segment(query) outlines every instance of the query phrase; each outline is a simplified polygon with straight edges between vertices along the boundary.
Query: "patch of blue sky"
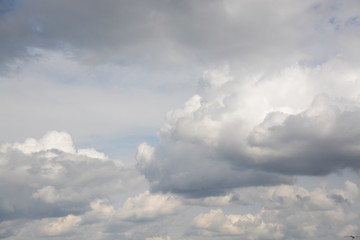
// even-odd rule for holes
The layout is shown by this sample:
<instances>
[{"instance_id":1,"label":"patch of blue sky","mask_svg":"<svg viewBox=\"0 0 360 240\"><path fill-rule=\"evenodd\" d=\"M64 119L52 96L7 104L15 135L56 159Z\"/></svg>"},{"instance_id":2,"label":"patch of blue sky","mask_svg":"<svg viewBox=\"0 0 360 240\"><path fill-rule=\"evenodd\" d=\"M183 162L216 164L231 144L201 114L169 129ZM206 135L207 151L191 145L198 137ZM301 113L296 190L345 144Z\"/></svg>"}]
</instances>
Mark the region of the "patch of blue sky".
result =
<instances>
[{"instance_id":1,"label":"patch of blue sky","mask_svg":"<svg viewBox=\"0 0 360 240\"><path fill-rule=\"evenodd\" d=\"M335 17L331 17L328 21L328 23L333 27L331 28L337 32L343 30L348 27L356 27L360 26L360 22L358 17L357 16L353 16L346 19L347 20L342 20Z\"/></svg>"},{"instance_id":2,"label":"patch of blue sky","mask_svg":"<svg viewBox=\"0 0 360 240\"><path fill-rule=\"evenodd\" d=\"M349 18L348 18L345 23L346 26L360 26L360 22L358 16L354 16Z\"/></svg>"},{"instance_id":3,"label":"patch of blue sky","mask_svg":"<svg viewBox=\"0 0 360 240\"><path fill-rule=\"evenodd\" d=\"M0 15L6 14L11 12L15 10L16 10L16 9L19 5L19 1L15 0L0 0Z\"/></svg>"},{"instance_id":4,"label":"patch of blue sky","mask_svg":"<svg viewBox=\"0 0 360 240\"><path fill-rule=\"evenodd\" d=\"M328 23L335 32L337 32L343 29L341 28L343 27L340 20L339 19L335 17L331 17L328 21Z\"/></svg>"},{"instance_id":5,"label":"patch of blue sky","mask_svg":"<svg viewBox=\"0 0 360 240\"><path fill-rule=\"evenodd\" d=\"M107 137L109 136L93 136L85 142L81 142L78 144L76 144L78 148L95 148L96 150L104 153L110 157L115 159L121 157L121 160L126 160L133 161L137 150L138 145L142 143L142 142L146 142L154 146L158 144L159 140L155 134L147 133L149 134L132 134Z\"/></svg>"}]
</instances>

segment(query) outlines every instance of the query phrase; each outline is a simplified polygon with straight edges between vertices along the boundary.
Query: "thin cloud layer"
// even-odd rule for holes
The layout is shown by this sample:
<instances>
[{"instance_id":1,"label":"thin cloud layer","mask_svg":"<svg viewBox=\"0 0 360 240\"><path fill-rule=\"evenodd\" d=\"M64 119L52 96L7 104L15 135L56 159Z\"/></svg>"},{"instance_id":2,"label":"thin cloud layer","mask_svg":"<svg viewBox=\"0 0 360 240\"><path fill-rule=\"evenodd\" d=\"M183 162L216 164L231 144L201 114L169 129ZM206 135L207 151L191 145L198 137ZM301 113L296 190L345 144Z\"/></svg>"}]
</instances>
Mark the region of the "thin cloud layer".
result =
<instances>
[{"instance_id":1,"label":"thin cloud layer","mask_svg":"<svg viewBox=\"0 0 360 240\"><path fill-rule=\"evenodd\" d=\"M17 0L3 1L1 15L2 54L0 62L4 64L29 56L34 56L29 49L35 48L64 50L71 53L76 59L93 64L111 62L129 63L149 61L183 64L188 61L205 62L237 61L252 69L255 63L270 66L278 66L301 59L311 62L322 61L339 49L333 47L334 43L355 56L354 50L346 49L346 42L358 36L356 12L358 1L339 2L335 1L302 1L297 2L282 0L270 4L266 1L224 1L212 0L206 4L202 2L153 0L149 1L106 0L101 3L91 0L51 2L40 0L29 2ZM344 33L345 37L340 36L339 32Z\"/></svg>"}]
</instances>

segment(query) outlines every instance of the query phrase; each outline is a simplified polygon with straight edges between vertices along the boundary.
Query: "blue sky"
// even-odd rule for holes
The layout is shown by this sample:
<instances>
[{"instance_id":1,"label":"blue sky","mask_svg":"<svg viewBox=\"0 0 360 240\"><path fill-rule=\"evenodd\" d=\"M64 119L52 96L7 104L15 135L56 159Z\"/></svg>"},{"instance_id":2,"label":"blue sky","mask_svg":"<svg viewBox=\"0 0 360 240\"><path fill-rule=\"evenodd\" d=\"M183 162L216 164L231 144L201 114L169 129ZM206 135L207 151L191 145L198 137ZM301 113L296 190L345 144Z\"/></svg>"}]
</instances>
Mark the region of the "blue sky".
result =
<instances>
[{"instance_id":1,"label":"blue sky","mask_svg":"<svg viewBox=\"0 0 360 240\"><path fill-rule=\"evenodd\" d=\"M112 0L44 1L0 0L0 193L0 239L95 239L163 240L302 239L344 239L344 235L360 235L359 218L360 121L359 20L359 2L355 0L306 0L302 1L284 0L226 0L194 1L152 0L148 1Z\"/></svg>"}]
</instances>

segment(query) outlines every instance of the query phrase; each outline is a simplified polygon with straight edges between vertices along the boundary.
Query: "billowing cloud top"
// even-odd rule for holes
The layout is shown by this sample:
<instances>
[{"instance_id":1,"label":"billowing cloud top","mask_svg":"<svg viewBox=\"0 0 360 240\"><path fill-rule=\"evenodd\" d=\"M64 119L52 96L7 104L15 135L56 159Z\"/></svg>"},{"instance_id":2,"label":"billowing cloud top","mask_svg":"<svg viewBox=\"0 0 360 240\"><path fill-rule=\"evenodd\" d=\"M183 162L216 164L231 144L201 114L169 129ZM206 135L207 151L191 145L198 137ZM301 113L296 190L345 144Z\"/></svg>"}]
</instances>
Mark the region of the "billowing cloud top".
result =
<instances>
[{"instance_id":1,"label":"billowing cloud top","mask_svg":"<svg viewBox=\"0 0 360 240\"><path fill-rule=\"evenodd\" d=\"M92 200L106 198L111 193L124 191L137 181L136 173L118 161L109 160L104 154L92 149L76 149L69 134L65 132L51 131L38 140L30 138L21 143L1 145L0 159L1 183L0 210L1 222L19 216L30 218L40 218L46 216L58 217L69 216L63 221L78 222L78 220L70 215L84 213Z\"/></svg>"},{"instance_id":2,"label":"billowing cloud top","mask_svg":"<svg viewBox=\"0 0 360 240\"><path fill-rule=\"evenodd\" d=\"M337 60L319 67L307 67L295 66L284 70L269 78L265 78L261 75L238 79L231 75L227 68L208 72L204 75L199 93L187 101L184 107L168 113L166 123L159 133L160 143L156 148L144 143L139 146L137 156L138 166L150 182L154 191L173 192L193 196L204 196L220 194L229 189L246 186L269 185L292 182L294 176L309 175L324 175L348 168L358 172L360 168L360 147L360 132L358 126L360 111L360 105L358 91L360 82L356 80L358 71ZM333 79L332 72L342 80ZM346 89L347 95L343 94L342 89ZM341 90L337 89L341 83ZM353 71L354 75L348 73Z\"/></svg>"},{"instance_id":3,"label":"billowing cloud top","mask_svg":"<svg viewBox=\"0 0 360 240\"><path fill-rule=\"evenodd\" d=\"M0 0L0 239L20 239L90 239L201 240L205 239L228 240L241 238L253 240L316 239L337 239L360 233L359 223L360 117L360 47L360 5L358 0L273 0L211 0L205 1L179 0L76 0L49 1ZM74 146L73 137L82 146L94 146L84 149ZM19 140L45 133L44 137ZM62 128L68 132L50 131Z\"/></svg>"}]
</instances>

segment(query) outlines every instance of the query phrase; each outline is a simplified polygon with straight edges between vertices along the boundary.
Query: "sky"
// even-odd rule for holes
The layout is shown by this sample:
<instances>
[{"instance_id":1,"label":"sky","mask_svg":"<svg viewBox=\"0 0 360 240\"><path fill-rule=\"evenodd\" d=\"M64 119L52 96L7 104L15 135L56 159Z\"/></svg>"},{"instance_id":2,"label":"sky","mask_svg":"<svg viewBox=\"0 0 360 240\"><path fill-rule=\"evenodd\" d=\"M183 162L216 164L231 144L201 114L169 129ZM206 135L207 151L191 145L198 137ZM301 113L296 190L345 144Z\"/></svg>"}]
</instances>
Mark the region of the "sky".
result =
<instances>
[{"instance_id":1,"label":"sky","mask_svg":"<svg viewBox=\"0 0 360 240\"><path fill-rule=\"evenodd\" d=\"M0 240L42 240L230 240L237 239L260 240L336 240L351 235L360 235L360 47L360 2L356 0L136 0L67 0L57 1L35 0L0 0Z\"/></svg>"}]
</instances>

